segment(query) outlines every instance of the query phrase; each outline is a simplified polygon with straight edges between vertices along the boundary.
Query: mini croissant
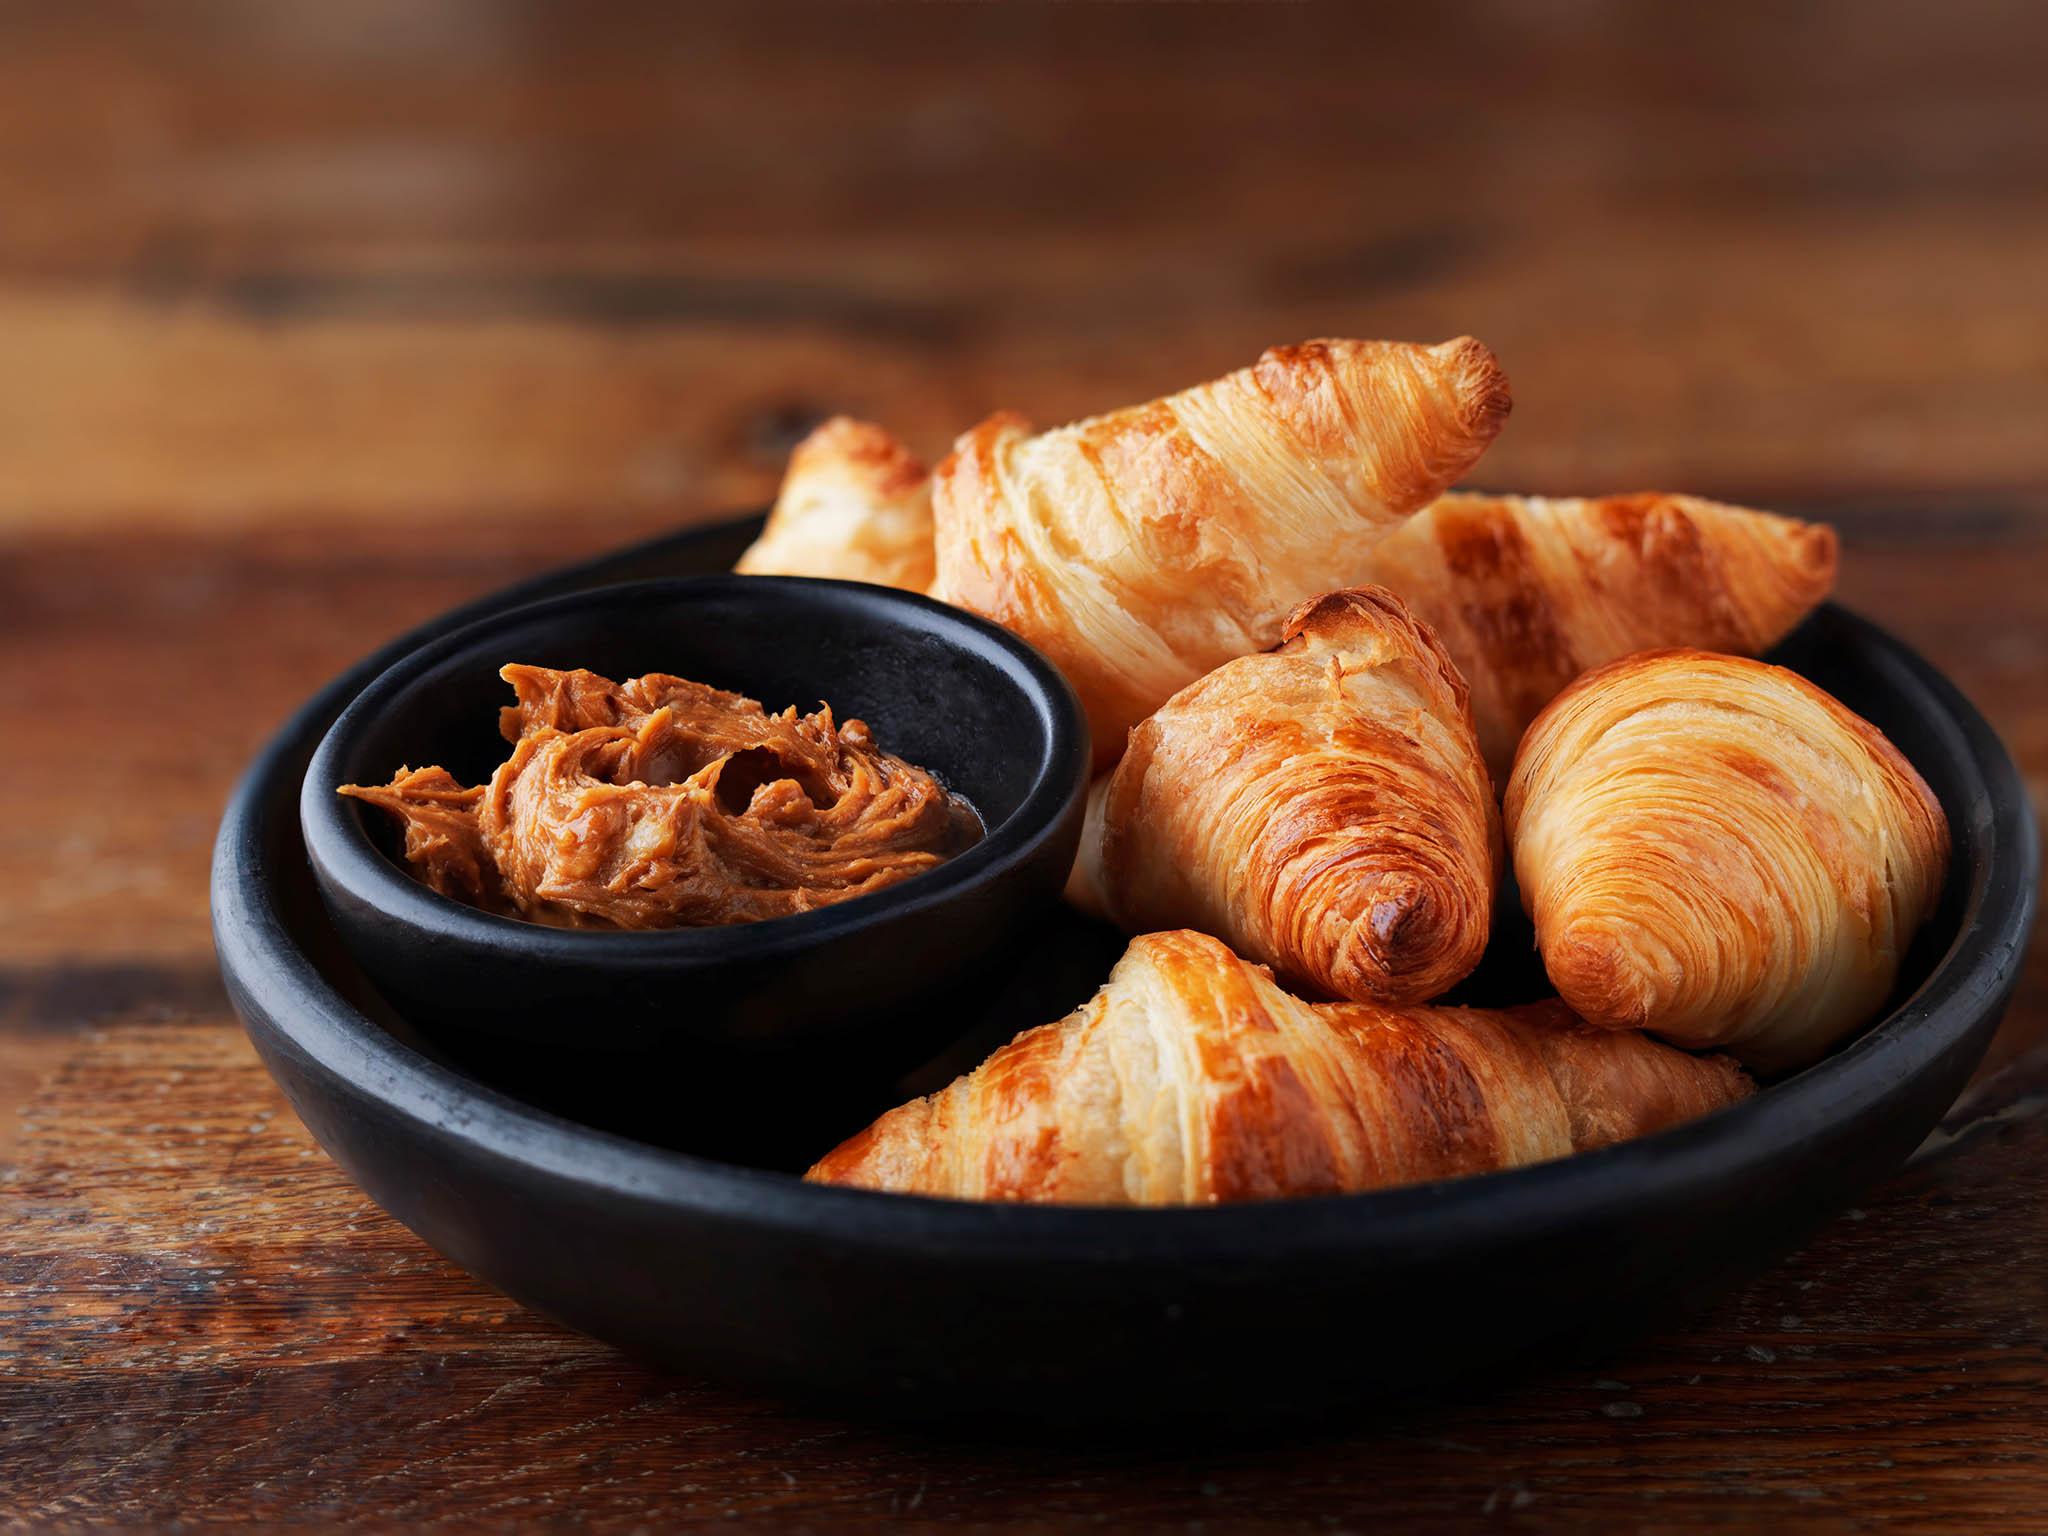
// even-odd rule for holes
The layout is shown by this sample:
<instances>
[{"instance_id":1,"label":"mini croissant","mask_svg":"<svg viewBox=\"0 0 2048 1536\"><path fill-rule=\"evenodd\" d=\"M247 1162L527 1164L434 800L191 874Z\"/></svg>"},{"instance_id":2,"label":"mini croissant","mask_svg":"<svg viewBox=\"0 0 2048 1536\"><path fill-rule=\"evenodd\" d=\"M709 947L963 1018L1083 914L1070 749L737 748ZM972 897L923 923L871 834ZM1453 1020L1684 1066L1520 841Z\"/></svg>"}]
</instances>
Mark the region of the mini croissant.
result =
<instances>
[{"instance_id":1,"label":"mini croissant","mask_svg":"<svg viewBox=\"0 0 2048 1536\"><path fill-rule=\"evenodd\" d=\"M830 577L897 587L923 593L935 575L930 483L927 467L888 431L873 424L838 415L824 422L794 449L781 489L762 534L741 557L734 569L743 574Z\"/></svg>"},{"instance_id":2,"label":"mini croissant","mask_svg":"<svg viewBox=\"0 0 2048 1536\"><path fill-rule=\"evenodd\" d=\"M1637 651L1674 645L1756 656L1777 642L1826 596L1834 583L1837 545L1831 528L1684 496L1651 494L1585 499L1546 499L1451 493L1365 551L1347 577L1388 586L1437 631L1468 682L1482 745L1495 778L1504 778L1523 731L1544 705L1580 672Z\"/></svg>"},{"instance_id":3,"label":"mini croissant","mask_svg":"<svg viewBox=\"0 0 2048 1536\"><path fill-rule=\"evenodd\" d=\"M1511 404L1505 377L1488 348L1467 337L1435 346L1330 339L1268 350L1255 365L1181 393L1039 435L1015 414L999 414L963 436L934 476L938 578L932 595L993 618L1045 650L1073 683L1089 715L1098 766L1107 767L1122 753L1126 731L1187 684L1228 660L1273 646L1291 609L1306 596L1342 585L1355 572L1361 545L1379 539L1444 490L1473 463L1500 430Z\"/></svg>"},{"instance_id":4,"label":"mini croissant","mask_svg":"<svg viewBox=\"0 0 2048 1536\"><path fill-rule=\"evenodd\" d=\"M1104 914L1131 933L1184 926L1215 934L1243 954L1324 995L1394 1003L1422 1002L1447 990L1476 965L1488 939L1501 843L1492 787L1478 747L1463 681L1433 633L1385 589L1365 588L1313 598L1292 613L1276 650L1230 661L1188 686L1135 728L1117 770L1097 786L1081 848L1080 880Z\"/></svg>"},{"instance_id":5,"label":"mini croissant","mask_svg":"<svg viewBox=\"0 0 2048 1536\"><path fill-rule=\"evenodd\" d=\"M1557 1002L1506 1010L1302 1003L1214 938L1183 930L1135 938L1099 993L1063 1020L1028 1031L942 1091L892 1110L810 1169L811 1181L960 1198L1109 1205L1195 1204L1368 1190L1535 1163L1642 1135L1742 1099L1751 1085L1727 1058L1696 1058L1637 1034L1588 1030Z\"/></svg>"},{"instance_id":6,"label":"mini croissant","mask_svg":"<svg viewBox=\"0 0 2048 1536\"><path fill-rule=\"evenodd\" d=\"M1581 677L1541 714L1523 741L1506 794L1505 813L1518 881L1549 976L1567 1003L1597 1026L1647 1029L1686 1047L1724 1046L1753 1068L1773 1071L1805 1065L1871 1017L1892 990L1903 950L1937 901L1949 856L1949 831L1940 805L1916 771L1877 729L1796 673L1751 660L1678 649L1629 657Z\"/></svg>"}]
</instances>

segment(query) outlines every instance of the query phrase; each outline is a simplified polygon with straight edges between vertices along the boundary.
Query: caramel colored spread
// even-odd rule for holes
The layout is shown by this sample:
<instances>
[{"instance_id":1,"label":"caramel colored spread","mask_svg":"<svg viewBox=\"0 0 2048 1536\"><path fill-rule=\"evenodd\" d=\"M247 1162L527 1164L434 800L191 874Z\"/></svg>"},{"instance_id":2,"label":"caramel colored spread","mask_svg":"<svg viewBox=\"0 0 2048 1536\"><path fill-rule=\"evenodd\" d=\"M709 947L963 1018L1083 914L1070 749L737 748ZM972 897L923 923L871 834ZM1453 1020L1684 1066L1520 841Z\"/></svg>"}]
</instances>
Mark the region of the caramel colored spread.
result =
<instances>
[{"instance_id":1,"label":"caramel colored spread","mask_svg":"<svg viewBox=\"0 0 2048 1536\"><path fill-rule=\"evenodd\" d=\"M501 711L500 730L514 750L486 785L465 788L443 768L401 769L386 787L344 786L339 792L378 805L404 825L406 860L430 888L488 910L552 925L641 929L742 923L789 915L874 892L934 867L980 838L982 828L972 809L921 769L881 751L859 719L836 725L830 708L770 715L754 700L675 677L654 673L618 685L593 673L514 665L501 670L519 702Z\"/></svg>"}]
</instances>

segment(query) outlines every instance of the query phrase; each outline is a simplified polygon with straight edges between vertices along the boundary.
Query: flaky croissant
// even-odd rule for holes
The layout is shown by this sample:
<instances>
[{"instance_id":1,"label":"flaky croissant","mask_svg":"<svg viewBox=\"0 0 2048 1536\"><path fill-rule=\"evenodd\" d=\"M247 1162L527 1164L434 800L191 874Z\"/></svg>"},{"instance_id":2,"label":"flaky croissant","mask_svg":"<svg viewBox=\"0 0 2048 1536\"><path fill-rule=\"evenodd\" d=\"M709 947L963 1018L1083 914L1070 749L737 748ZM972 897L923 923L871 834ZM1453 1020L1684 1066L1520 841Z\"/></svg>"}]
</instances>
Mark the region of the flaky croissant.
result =
<instances>
[{"instance_id":1,"label":"flaky croissant","mask_svg":"<svg viewBox=\"0 0 2048 1536\"><path fill-rule=\"evenodd\" d=\"M1566 1002L1595 1025L1648 1029L1687 1047L1724 1046L1753 1068L1774 1071L1807 1064L1872 1016L1893 988L1902 952L1939 897L1949 856L1949 830L1941 807L1917 772L1878 730L1796 673L1750 660L1681 649L1630 656L1579 678L1538 717L1521 744L1504 805L1516 873L1548 974Z\"/></svg>"},{"instance_id":2,"label":"flaky croissant","mask_svg":"<svg viewBox=\"0 0 2048 1536\"><path fill-rule=\"evenodd\" d=\"M941 1092L894 1109L824 1158L806 1176L817 1182L962 1198L1113 1205L1192 1204L1366 1190L1534 1163L1645 1134L1741 1099L1751 1086L1727 1058L1695 1058L1638 1034L1588 1030L1557 1002L1506 1010L1302 1003L1214 938L1183 930L1135 938L1099 993L1064 1019L1027 1032Z\"/></svg>"},{"instance_id":3,"label":"flaky croissant","mask_svg":"<svg viewBox=\"0 0 2048 1536\"><path fill-rule=\"evenodd\" d=\"M838 415L824 422L794 449L780 492L761 535L734 566L742 574L826 577L854 580L925 592L935 572L930 477L926 466L887 430L873 424Z\"/></svg>"},{"instance_id":4,"label":"flaky croissant","mask_svg":"<svg viewBox=\"0 0 2048 1536\"><path fill-rule=\"evenodd\" d=\"M1468 337L1436 346L1330 339L1268 350L1254 366L1184 392L1042 434L1013 413L994 416L962 437L934 475L938 578L932 594L998 621L1046 651L1072 681L1088 712L1099 767L1115 762L1127 730L1187 684L1227 660L1273 646L1288 612L1307 595L1344 585L1358 564L1361 544L1381 537L1453 483L1497 435L1511 405L1505 377L1489 349Z\"/></svg>"},{"instance_id":5,"label":"flaky croissant","mask_svg":"<svg viewBox=\"0 0 2048 1536\"><path fill-rule=\"evenodd\" d=\"M1214 934L1289 979L1326 995L1394 1003L1426 1002L1451 987L1477 964L1487 941L1501 854L1494 793L1478 747L1463 681L1434 635L1385 589L1363 588L1315 597L1292 613L1276 650L1230 661L1188 686L1133 729L1119 767L1096 787L1082 844L1079 882L1103 915L1134 934L1182 926Z\"/></svg>"},{"instance_id":6,"label":"flaky croissant","mask_svg":"<svg viewBox=\"0 0 2048 1536\"><path fill-rule=\"evenodd\" d=\"M1828 527L1684 496L1653 494L1563 500L1454 493L1444 497L1364 552L1346 579L1387 585L1436 630L1469 683L1482 746L1496 778L1504 778L1523 731L1540 709L1580 672L1639 650L1679 645L1753 656L1771 647L1829 594L1835 577L1836 538Z\"/></svg>"}]
</instances>

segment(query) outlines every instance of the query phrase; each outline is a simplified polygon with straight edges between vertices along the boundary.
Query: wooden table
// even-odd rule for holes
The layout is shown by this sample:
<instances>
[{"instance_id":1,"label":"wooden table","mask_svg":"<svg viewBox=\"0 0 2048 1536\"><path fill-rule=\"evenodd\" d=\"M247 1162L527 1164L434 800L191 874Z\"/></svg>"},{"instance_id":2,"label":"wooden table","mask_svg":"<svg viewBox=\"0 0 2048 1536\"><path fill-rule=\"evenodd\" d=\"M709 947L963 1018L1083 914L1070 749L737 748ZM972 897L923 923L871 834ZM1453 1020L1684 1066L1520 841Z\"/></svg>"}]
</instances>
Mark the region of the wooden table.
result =
<instances>
[{"instance_id":1,"label":"wooden table","mask_svg":"<svg viewBox=\"0 0 2048 1536\"><path fill-rule=\"evenodd\" d=\"M435 1524L579 1518L618 1527L737 1517L822 1527L988 1522L1551 1530L1757 1527L2038 1532L2048 1519L2048 970L2037 947L1987 1070L1919 1158L1791 1260L1657 1338L1463 1402L1421 1405L1312 1439L1007 1445L818 1421L730 1390L652 1374L503 1302L383 1217L313 1148L247 1049L213 973L204 890L210 836L235 773L296 700L373 643L453 602L570 556L763 500L792 438L825 409L873 413L929 450L997 404L1052 420L1158 393L1307 334L1482 335L1508 362L1519 403L1484 480L1553 491L1671 486L1832 517L1845 535L1843 594L1944 665L2005 733L2040 800L2048 756L2048 136L2040 7L1820 4L1778 17L1580 4L1480 7L1453 20L1317 6L748 10L468 3L281 7L0 7L0 624L10 662L0 736L0 1519Z\"/></svg>"}]
</instances>

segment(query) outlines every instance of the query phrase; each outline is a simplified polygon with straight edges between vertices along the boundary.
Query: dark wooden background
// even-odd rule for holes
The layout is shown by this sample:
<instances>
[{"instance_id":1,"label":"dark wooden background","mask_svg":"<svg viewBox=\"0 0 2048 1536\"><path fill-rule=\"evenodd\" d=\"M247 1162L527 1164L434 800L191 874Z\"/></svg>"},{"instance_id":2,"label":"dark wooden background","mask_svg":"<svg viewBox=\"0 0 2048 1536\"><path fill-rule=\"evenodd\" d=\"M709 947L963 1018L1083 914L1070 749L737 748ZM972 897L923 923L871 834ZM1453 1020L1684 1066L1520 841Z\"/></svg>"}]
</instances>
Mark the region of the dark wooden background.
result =
<instances>
[{"instance_id":1,"label":"dark wooden background","mask_svg":"<svg viewBox=\"0 0 2048 1536\"><path fill-rule=\"evenodd\" d=\"M1518 403L1486 483L1547 491L1683 488L1833 517L1846 537L1843 593L1948 667L2019 753L2039 803L2048 757L2048 9L2031 3L1641 6L1585 0L1432 8L1267 5L706 7L457 3L0 4L0 1060L0 1520L667 1523L740 1517L822 1527L1006 1521L1568 1531L1740 1527L2038 1532L2048 1521L2047 973L2037 948L1988 1070L1920 1158L1799 1255L1710 1310L1628 1350L1475 1397L1280 1442L1001 1444L812 1420L733 1391L651 1374L506 1304L384 1219L314 1150L245 1047L213 973L204 888L209 839L233 775L296 700L375 642L451 603L570 556L761 502L791 441L824 410L872 413L930 451L998 404L1053 420L1150 396L1308 335L1483 336L1507 362Z\"/></svg>"}]
</instances>

